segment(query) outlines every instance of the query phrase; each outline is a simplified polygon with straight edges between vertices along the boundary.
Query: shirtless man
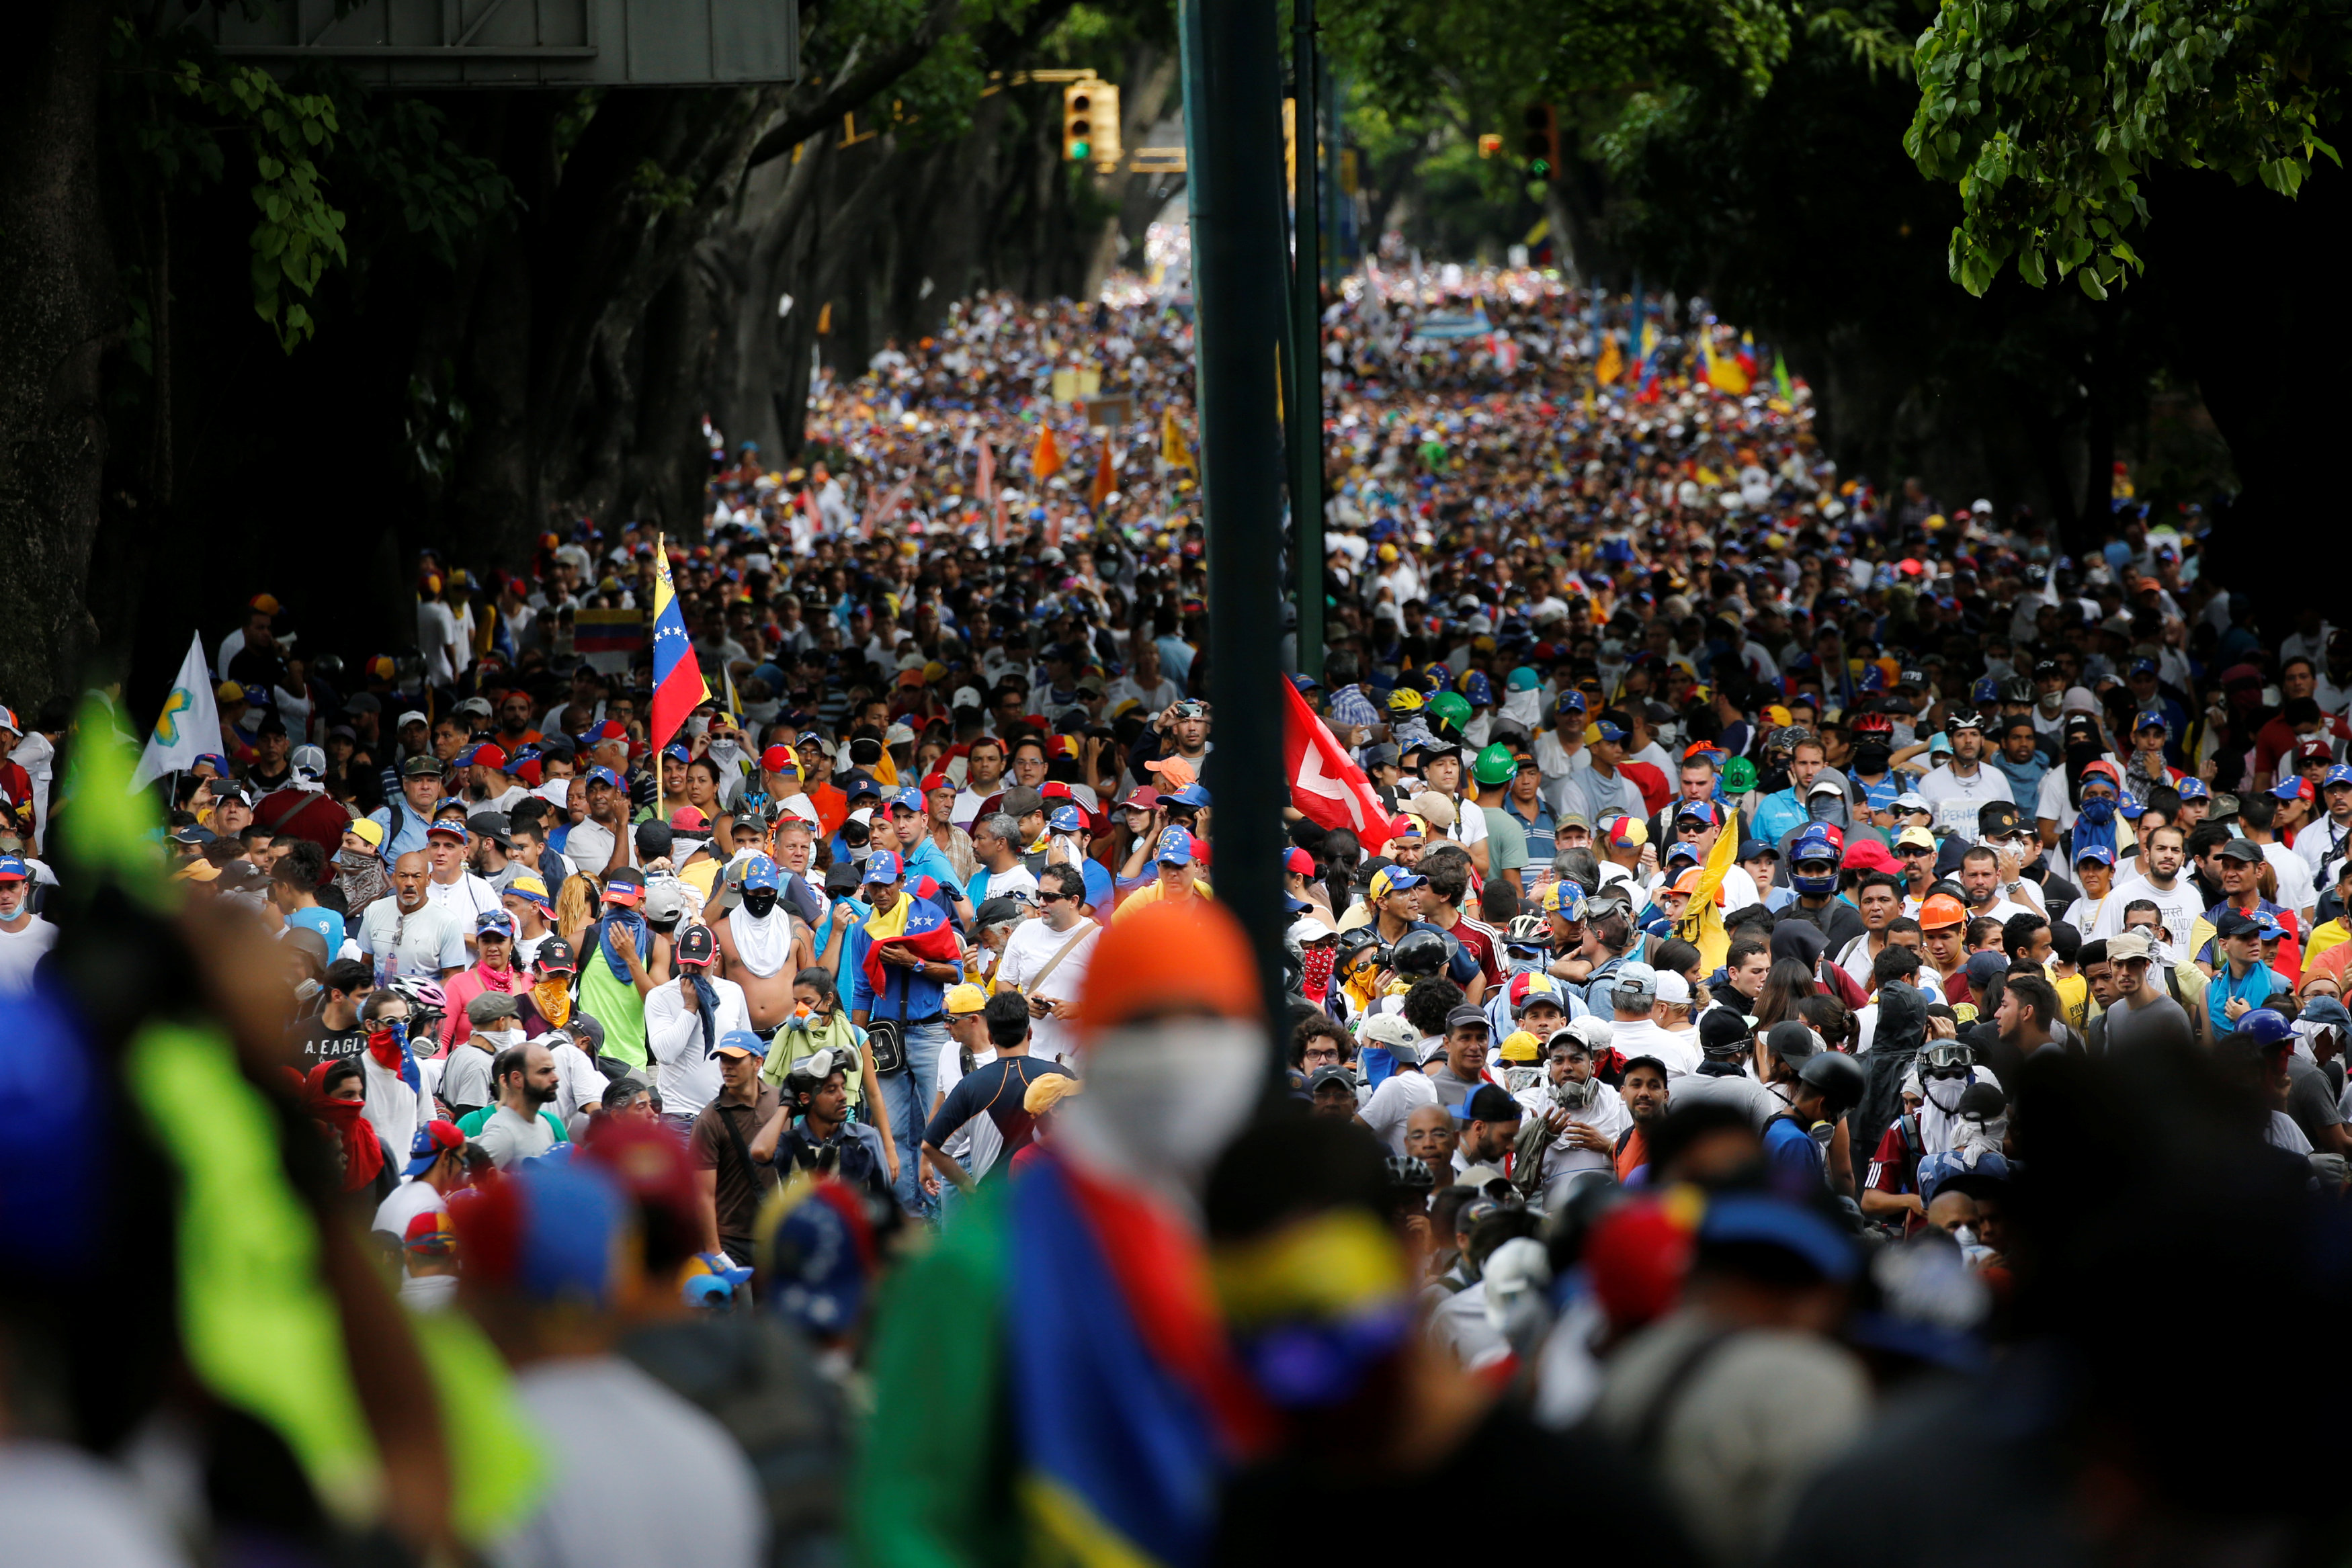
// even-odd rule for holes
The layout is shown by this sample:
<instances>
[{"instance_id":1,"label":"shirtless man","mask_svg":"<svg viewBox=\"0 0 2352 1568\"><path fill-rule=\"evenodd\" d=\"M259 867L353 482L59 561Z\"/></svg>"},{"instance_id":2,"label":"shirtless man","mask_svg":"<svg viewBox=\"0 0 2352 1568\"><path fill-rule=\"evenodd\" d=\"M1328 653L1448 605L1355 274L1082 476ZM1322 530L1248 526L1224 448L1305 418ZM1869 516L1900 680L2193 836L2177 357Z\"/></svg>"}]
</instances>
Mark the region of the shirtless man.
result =
<instances>
[{"instance_id":1,"label":"shirtless man","mask_svg":"<svg viewBox=\"0 0 2352 1568\"><path fill-rule=\"evenodd\" d=\"M794 975L812 961L804 931L798 930L789 911L777 906L782 876L775 862L763 855L745 862L740 905L711 926L720 949L722 975L743 990L753 1030L766 1041L793 1009L792 985Z\"/></svg>"}]
</instances>

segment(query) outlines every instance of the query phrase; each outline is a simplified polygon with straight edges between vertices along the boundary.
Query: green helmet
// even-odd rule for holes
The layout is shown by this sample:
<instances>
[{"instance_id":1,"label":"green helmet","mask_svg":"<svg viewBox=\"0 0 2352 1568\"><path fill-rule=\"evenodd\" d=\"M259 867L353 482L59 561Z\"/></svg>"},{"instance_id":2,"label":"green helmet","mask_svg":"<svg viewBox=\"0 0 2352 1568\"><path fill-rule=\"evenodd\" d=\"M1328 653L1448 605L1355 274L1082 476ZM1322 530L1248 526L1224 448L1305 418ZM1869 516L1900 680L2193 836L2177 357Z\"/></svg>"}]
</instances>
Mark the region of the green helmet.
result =
<instances>
[{"instance_id":1,"label":"green helmet","mask_svg":"<svg viewBox=\"0 0 2352 1568\"><path fill-rule=\"evenodd\" d=\"M1735 795L1749 792L1756 787L1757 778L1753 763L1746 758L1733 758L1726 763L1723 771L1723 788L1727 793Z\"/></svg>"},{"instance_id":2,"label":"green helmet","mask_svg":"<svg viewBox=\"0 0 2352 1568\"><path fill-rule=\"evenodd\" d=\"M1433 719L1451 724L1458 727L1467 722L1472 716L1472 708L1467 699L1457 692L1444 691L1430 698L1427 704L1427 710Z\"/></svg>"},{"instance_id":3,"label":"green helmet","mask_svg":"<svg viewBox=\"0 0 2352 1568\"><path fill-rule=\"evenodd\" d=\"M1480 786L1494 786L1507 782L1515 776L1517 762L1510 749L1500 742L1487 745L1479 752L1474 762L1473 777Z\"/></svg>"}]
</instances>

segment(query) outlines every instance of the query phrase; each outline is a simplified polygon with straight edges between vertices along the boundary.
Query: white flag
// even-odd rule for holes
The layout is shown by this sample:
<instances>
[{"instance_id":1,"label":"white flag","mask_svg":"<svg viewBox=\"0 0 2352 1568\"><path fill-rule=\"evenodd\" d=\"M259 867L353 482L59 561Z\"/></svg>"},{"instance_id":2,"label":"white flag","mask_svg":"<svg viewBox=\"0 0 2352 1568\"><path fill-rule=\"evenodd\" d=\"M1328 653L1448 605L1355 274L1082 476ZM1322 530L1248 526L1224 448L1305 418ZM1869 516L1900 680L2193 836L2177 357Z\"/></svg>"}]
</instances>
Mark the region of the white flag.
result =
<instances>
[{"instance_id":1,"label":"white flag","mask_svg":"<svg viewBox=\"0 0 2352 1568\"><path fill-rule=\"evenodd\" d=\"M134 790L169 772L191 768L199 756L221 750L221 735L211 674L204 652L201 632L192 636L191 648L165 699L131 783Z\"/></svg>"}]
</instances>

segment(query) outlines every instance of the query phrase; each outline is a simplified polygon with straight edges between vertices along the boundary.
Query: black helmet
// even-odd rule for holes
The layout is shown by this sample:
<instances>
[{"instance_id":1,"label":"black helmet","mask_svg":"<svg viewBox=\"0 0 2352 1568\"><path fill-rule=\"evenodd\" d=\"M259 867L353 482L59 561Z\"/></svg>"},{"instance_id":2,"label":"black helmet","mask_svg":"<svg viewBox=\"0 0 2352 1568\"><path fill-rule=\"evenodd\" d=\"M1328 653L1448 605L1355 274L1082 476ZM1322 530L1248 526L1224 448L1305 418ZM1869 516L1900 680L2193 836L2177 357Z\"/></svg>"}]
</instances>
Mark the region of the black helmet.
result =
<instances>
[{"instance_id":1,"label":"black helmet","mask_svg":"<svg viewBox=\"0 0 2352 1568\"><path fill-rule=\"evenodd\" d=\"M1370 923L1341 933L1337 950L1337 964L1344 966L1367 950L1378 948L1382 946L1376 928Z\"/></svg>"},{"instance_id":2,"label":"black helmet","mask_svg":"<svg viewBox=\"0 0 2352 1568\"><path fill-rule=\"evenodd\" d=\"M1832 1116L1859 1105L1866 1091L1867 1074L1863 1066L1851 1056L1833 1051L1823 1051L1808 1057L1798 1071L1799 1081L1819 1091Z\"/></svg>"},{"instance_id":3,"label":"black helmet","mask_svg":"<svg viewBox=\"0 0 2352 1568\"><path fill-rule=\"evenodd\" d=\"M1423 1192L1433 1191L1435 1183L1427 1165L1422 1159L1406 1155L1390 1155L1385 1162L1388 1183L1391 1188Z\"/></svg>"},{"instance_id":4,"label":"black helmet","mask_svg":"<svg viewBox=\"0 0 2352 1568\"><path fill-rule=\"evenodd\" d=\"M1435 932L1418 930L1407 933L1391 950L1390 966L1401 975L1422 978L1438 976L1445 970L1449 957L1445 938Z\"/></svg>"}]
</instances>

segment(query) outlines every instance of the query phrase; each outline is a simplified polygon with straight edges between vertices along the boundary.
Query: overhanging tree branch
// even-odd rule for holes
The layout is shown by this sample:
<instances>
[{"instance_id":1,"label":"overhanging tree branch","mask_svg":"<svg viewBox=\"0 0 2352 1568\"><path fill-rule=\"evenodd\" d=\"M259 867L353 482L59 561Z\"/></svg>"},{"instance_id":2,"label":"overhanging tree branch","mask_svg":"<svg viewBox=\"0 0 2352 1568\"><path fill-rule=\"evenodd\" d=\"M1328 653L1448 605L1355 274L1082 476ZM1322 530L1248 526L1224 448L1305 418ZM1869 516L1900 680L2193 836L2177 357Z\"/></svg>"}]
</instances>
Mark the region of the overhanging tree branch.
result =
<instances>
[{"instance_id":1,"label":"overhanging tree branch","mask_svg":"<svg viewBox=\"0 0 2352 1568\"><path fill-rule=\"evenodd\" d=\"M957 20L962 0L936 0L908 37L866 62L851 64L813 104L802 109L790 109L755 144L747 163L752 169L786 153L815 131L855 110L921 62Z\"/></svg>"}]
</instances>

